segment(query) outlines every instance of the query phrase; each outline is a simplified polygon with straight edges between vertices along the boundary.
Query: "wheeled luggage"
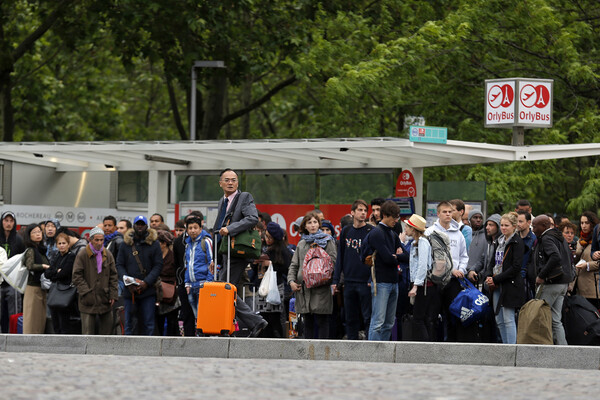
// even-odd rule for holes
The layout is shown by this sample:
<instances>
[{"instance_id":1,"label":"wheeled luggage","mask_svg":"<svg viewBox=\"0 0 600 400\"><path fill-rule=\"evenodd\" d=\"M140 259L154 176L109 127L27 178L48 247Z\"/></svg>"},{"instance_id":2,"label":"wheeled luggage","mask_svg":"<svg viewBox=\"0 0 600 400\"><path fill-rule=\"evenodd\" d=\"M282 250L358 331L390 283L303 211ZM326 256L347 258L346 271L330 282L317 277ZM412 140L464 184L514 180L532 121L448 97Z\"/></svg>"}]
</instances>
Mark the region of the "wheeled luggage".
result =
<instances>
[{"instance_id":1,"label":"wheeled luggage","mask_svg":"<svg viewBox=\"0 0 600 400\"><path fill-rule=\"evenodd\" d=\"M600 339L597 335L598 329L592 329L600 324L600 315L593 305L585 298L579 295L567 295L564 300L563 309L563 324L567 341L569 345L597 345Z\"/></svg>"},{"instance_id":2,"label":"wheeled luggage","mask_svg":"<svg viewBox=\"0 0 600 400\"><path fill-rule=\"evenodd\" d=\"M18 313L10 316L9 321L9 333L12 334L22 334L23 332L23 313Z\"/></svg>"},{"instance_id":3,"label":"wheeled luggage","mask_svg":"<svg viewBox=\"0 0 600 400\"><path fill-rule=\"evenodd\" d=\"M522 306L518 315L517 344L544 344L551 345L553 344L551 308L545 300L538 299L543 288L543 284L539 286L536 298L529 301Z\"/></svg>"},{"instance_id":4,"label":"wheeled luggage","mask_svg":"<svg viewBox=\"0 0 600 400\"><path fill-rule=\"evenodd\" d=\"M218 275L216 259L213 259L214 265L214 273L215 281L202 283L200 284L198 300L198 308L196 328L198 334L207 335L232 335L235 331L235 310L237 294L237 287L229 282L230 278L230 253L228 250L227 265L227 282L219 282L216 281ZM217 255L217 240L215 240L215 251L213 254ZM227 234L227 241L232 239Z\"/></svg>"}]
</instances>

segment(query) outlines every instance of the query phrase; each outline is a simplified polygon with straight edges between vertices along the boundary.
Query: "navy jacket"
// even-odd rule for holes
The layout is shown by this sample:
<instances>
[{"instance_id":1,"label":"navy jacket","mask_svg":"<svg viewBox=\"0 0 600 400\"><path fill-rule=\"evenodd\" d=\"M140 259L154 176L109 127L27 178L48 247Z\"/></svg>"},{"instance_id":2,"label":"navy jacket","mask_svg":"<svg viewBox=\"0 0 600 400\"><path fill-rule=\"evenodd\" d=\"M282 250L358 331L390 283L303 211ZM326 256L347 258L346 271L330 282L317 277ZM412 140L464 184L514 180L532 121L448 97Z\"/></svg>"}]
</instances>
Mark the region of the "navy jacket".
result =
<instances>
[{"instance_id":1,"label":"navy jacket","mask_svg":"<svg viewBox=\"0 0 600 400\"><path fill-rule=\"evenodd\" d=\"M374 227L368 224L358 229L352 226L348 226L343 229L340 235L340 239L334 273L333 280L333 284L339 284L342 272L344 273L344 282L367 283L370 278L370 268L363 263L360 256L361 246L363 241L367 235Z\"/></svg>"},{"instance_id":2,"label":"navy jacket","mask_svg":"<svg viewBox=\"0 0 600 400\"><path fill-rule=\"evenodd\" d=\"M399 278L398 269L399 261L396 255L396 249L401 248L401 243L399 237L392 229L383 223L379 223L376 228L369 233L369 245L377 252L375 260L375 270L377 283L398 283Z\"/></svg>"},{"instance_id":3,"label":"navy jacket","mask_svg":"<svg viewBox=\"0 0 600 400\"><path fill-rule=\"evenodd\" d=\"M145 236L142 240L135 237L134 230L130 228L125 234L123 243L119 249L117 263L118 280L123 281L123 274L146 281L148 287L145 291L135 297L143 298L156 293L153 285L161 274L163 263L162 253L155 229L149 228ZM132 248L135 245L141 263L146 272L146 276L142 273L134 256Z\"/></svg>"}]
</instances>

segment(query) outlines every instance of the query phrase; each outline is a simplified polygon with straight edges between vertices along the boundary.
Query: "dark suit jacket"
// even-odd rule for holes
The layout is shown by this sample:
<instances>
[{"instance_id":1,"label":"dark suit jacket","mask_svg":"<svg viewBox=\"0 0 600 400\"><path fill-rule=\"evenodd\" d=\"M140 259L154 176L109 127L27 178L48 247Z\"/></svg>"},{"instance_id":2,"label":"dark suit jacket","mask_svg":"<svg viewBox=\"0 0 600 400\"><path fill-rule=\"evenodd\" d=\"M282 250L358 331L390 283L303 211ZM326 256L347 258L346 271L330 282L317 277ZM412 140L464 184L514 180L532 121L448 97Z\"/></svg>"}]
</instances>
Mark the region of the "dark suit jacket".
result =
<instances>
[{"instance_id":1,"label":"dark suit jacket","mask_svg":"<svg viewBox=\"0 0 600 400\"><path fill-rule=\"evenodd\" d=\"M239 233L253 229L258 222L258 213L252 195L247 192L241 192L239 191L225 218L223 225L228 227L230 237L236 237ZM216 221L212 231L217 232L222 226L218 226ZM224 197L221 197L219 204L219 211L224 203ZM227 225L227 224L230 219L230 223Z\"/></svg>"}]
</instances>

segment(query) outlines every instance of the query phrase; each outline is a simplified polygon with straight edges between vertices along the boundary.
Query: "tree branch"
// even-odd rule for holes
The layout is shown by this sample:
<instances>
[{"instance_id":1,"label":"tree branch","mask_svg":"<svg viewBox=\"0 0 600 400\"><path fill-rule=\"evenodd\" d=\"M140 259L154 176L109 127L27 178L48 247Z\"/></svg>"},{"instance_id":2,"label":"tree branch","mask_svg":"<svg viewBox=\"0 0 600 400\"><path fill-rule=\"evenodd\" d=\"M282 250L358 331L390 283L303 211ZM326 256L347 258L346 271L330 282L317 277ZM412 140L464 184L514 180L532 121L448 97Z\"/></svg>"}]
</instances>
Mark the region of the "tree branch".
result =
<instances>
[{"instance_id":1,"label":"tree branch","mask_svg":"<svg viewBox=\"0 0 600 400\"><path fill-rule=\"evenodd\" d=\"M59 18L64 10L74 1L72 0L63 0L51 14L43 21L41 25L21 42L13 52L12 55L13 62L15 62L19 59L29 50L30 50L34 43L46 33Z\"/></svg>"},{"instance_id":2,"label":"tree branch","mask_svg":"<svg viewBox=\"0 0 600 400\"><path fill-rule=\"evenodd\" d=\"M293 76L281 82L275 86L263 96L254 102L245 107L230 114L224 117L221 122L221 127L225 125L231 121L242 116L247 113L257 108L268 101L272 97L280 91L286 87L296 82L297 78Z\"/></svg>"}]
</instances>

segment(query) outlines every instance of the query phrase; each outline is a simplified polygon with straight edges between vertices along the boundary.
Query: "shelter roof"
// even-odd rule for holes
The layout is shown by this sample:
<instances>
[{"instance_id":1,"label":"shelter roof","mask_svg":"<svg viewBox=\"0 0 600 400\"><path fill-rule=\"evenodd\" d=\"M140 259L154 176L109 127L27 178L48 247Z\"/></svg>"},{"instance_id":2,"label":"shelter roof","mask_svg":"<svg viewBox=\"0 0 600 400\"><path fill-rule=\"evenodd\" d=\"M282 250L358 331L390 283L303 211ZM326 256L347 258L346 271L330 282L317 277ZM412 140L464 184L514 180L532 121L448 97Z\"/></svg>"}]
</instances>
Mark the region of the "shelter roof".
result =
<instances>
[{"instance_id":1,"label":"shelter roof","mask_svg":"<svg viewBox=\"0 0 600 400\"><path fill-rule=\"evenodd\" d=\"M407 139L389 137L364 138L234 140L190 141L50 142L4 142L0 144L0 159L51 167L59 171L131 171L150 170L199 171L216 171L226 168L241 169L249 171L282 170L320 170L412 168L517 161L527 161L600 155L600 143L557 145L516 146L448 140L446 144L412 142Z\"/></svg>"}]
</instances>

